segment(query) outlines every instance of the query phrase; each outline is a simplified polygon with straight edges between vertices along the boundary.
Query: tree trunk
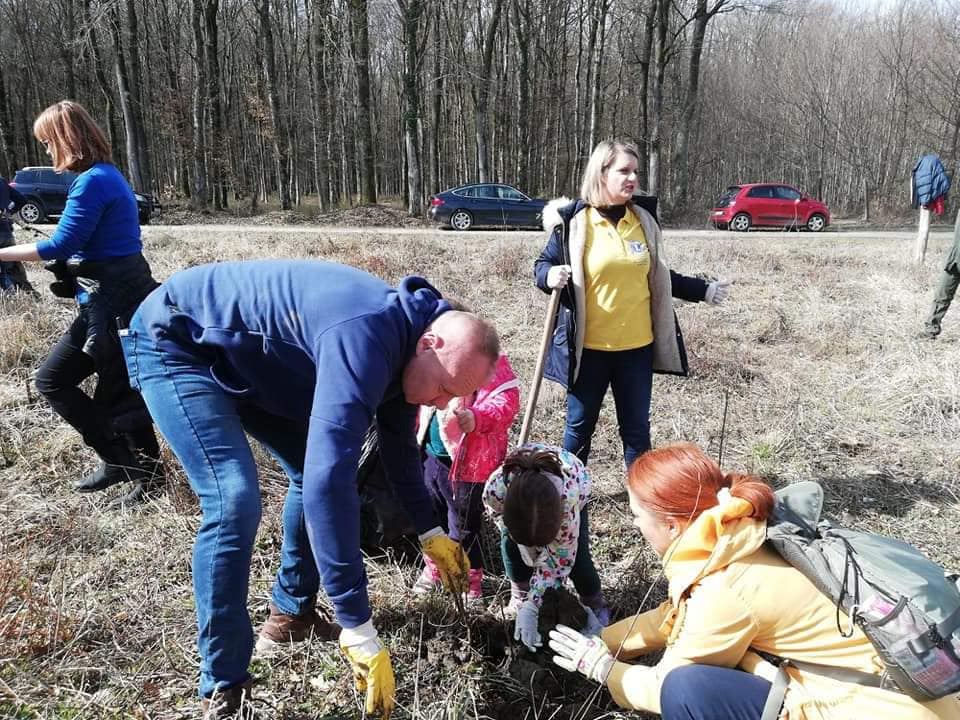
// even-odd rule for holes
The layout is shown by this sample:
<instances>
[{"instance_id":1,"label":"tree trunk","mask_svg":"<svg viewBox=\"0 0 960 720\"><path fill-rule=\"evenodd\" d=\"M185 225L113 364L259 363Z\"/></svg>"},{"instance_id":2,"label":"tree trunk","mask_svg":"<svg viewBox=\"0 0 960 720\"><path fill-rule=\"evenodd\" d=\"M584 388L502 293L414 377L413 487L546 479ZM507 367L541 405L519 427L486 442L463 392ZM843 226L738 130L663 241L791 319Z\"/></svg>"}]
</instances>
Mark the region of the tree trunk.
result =
<instances>
[{"instance_id":1,"label":"tree trunk","mask_svg":"<svg viewBox=\"0 0 960 720\"><path fill-rule=\"evenodd\" d=\"M502 12L503 0L494 0L490 16L482 33L481 63L476 84L473 89L475 112L475 133L479 182L490 182L488 137L489 137L488 105L492 64L497 30Z\"/></svg>"},{"instance_id":2,"label":"tree trunk","mask_svg":"<svg viewBox=\"0 0 960 720\"><path fill-rule=\"evenodd\" d=\"M587 145L591 152L599 141L600 126L602 121L602 97L601 93L603 60L605 51L607 0L598 0L597 5L597 14L594 21L596 28L594 32L598 35L596 46L593 52L593 71L590 110L589 139Z\"/></svg>"},{"instance_id":3,"label":"tree trunk","mask_svg":"<svg viewBox=\"0 0 960 720\"><path fill-rule=\"evenodd\" d=\"M260 21L260 33L263 43L264 63L269 110L271 118L274 158L277 174L277 181L281 210L292 209L289 190L289 171L283 122L279 105L277 74L269 0L259 0L257 8Z\"/></svg>"},{"instance_id":4,"label":"tree trunk","mask_svg":"<svg viewBox=\"0 0 960 720\"><path fill-rule=\"evenodd\" d=\"M640 68L638 83L638 90L639 120L637 137L641 155L638 181L641 187L649 191L649 114L648 110L650 102L649 93L650 64L652 51L654 26L656 15L657 0L650 0L644 12L644 28L640 42L639 60Z\"/></svg>"},{"instance_id":5,"label":"tree trunk","mask_svg":"<svg viewBox=\"0 0 960 720\"><path fill-rule=\"evenodd\" d=\"M207 151L205 138L206 134L206 101L204 88L206 87L206 70L203 58L204 47L203 28L203 0L192 0L192 27L194 39L194 81L192 111L193 137L192 189L190 206L194 209L206 209L209 203L209 194L206 158Z\"/></svg>"},{"instance_id":6,"label":"tree trunk","mask_svg":"<svg viewBox=\"0 0 960 720\"><path fill-rule=\"evenodd\" d=\"M128 22L125 36L128 41L125 45L129 50L130 64L130 97L136 135L136 148L142 183L141 192L152 192L153 184L153 176L147 142L146 129L143 110L143 83L140 62L139 42L140 36L139 25L134 0L126 0L127 18Z\"/></svg>"},{"instance_id":7,"label":"tree trunk","mask_svg":"<svg viewBox=\"0 0 960 720\"><path fill-rule=\"evenodd\" d=\"M689 179L689 140L698 102L700 69L704 38L707 25L713 15L724 4L722 0L708 13L707 0L698 0L694 19L688 68L688 82L679 125L675 138L673 165L676 173L676 181L673 191L672 205L678 211L682 211L687 203Z\"/></svg>"},{"instance_id":8,"label":"tree trunk","mask_svg":"<svg viewBox=\"0 0 960 720\"><path fill-rule=\"evenodd\" d=\"M119 134L116 125L112 90L106 72L90 9L91 0L85 0L85 17L88 28L88 41L93 60L94 70L98 86L104 98L104 113L107 124L107 137L111 148L116 148Z\"/></svg>"},{"instance_id":9,"label":"tree trunk","mask_svg":"<svg viewBox=\"0 0 960 720\"><path fill-rule=\"evenodd\" d=\"M115 48L115 70L125 131L128 174L134 190L140 192L149 192L149 169L144 167L141 162L144 154L141 144L143 140L143 132L136 111L133 85L127 69L123 39L123 22L119 6L114 6L111 10L111 25Z\"/></svg>"},{"instance_id":10,"label":"tree trunk","mask_svg":"<svg viewBox=\"0 0 960 720\"><path fill-rule=\"evenodd\" d=\"M403 25L403 38L405 50L405 64L403 76L403 100L406 107L404 114L404 142L406 166L407 209L409 216L418 217L422 214L421 167L419 132L419 109L420 103L417 85L417 74L419 62L418 43L418 28L424 9L422 0L397 0L401 13Z\"/></svg>"},{"instance_id":11,"label":"tree trunk","mask_svg":"<svg viewBox=\"0 0 960 720\"><path fill-rule=\"evenodd\" d=\"M372 204L377 202L371 109L372 101L370 91L370 71L367 0L348 0L351 20L350 44L357 78L357 118L359 142L359 155L362 189L362 202Z\"/></svg>"},{"instance_id":12,"label":"tree trunk","mask_svg":"<svg viewBox=\"0 0 960 720\"><path fill-rule=\"evenodd\" d=\"M650 147L648 181L648 189L651 194L657 194L659 190L661 139L663 124L663 83L667 59L666 44L667 29L669 14L670 0L654 0L656 17L652 58L654 67L653 82L651 86L652 105L651 110Z\"/></svg>"},{"instance_id":13,"label":"tree trunk","mask_svg":"<svg viewBox=\"0 0 960 720\"><path fill-rule=\"evenodd\" d=\"M518 90L517 105L518 139L516 175L516 182L524 192L530 192L530 147L531 143L530 130L530 38L531 30L530 9L528 0L513 0L514 35L516 39L518 60Z\"/></svg>"},{"instance_id":14,"label":"tree trunk","mask_svg":"<svg viewBox=\"0 0 960 720\"><path fill-rule=\"evenodd\" d=\"M311 44L313 63L311 77L311 89L313 94L314 118L313 126L314 140L315 179L317 188L319 208L323 211L330 209L330 177L329 146L331 134L330 105L330 92L327 79L330 74L328 66L332 59L330 44L330 0L313 0L311 7Z\"/></svg>"},{"instance_id":15,"label":"tree trunk","mask_svg":"<svg viewBox=\"0 0 960 720\"><path fill-rule=\"evenodd\" d=\"M73 4L73 0L62 0L62 25L65 36L59 44L60 59L63 64L67 97L73 99L77 97L76 74L75 70L76 60L75 51L72 46L76 40L76 22Z\"/></svg>"},{"instance_id":16,"label":"tree trunk","mask_svg":"<svg viewBox=\"0 0 960 720\"><path fill-rule=\"evenodd\" d=\"M3 162L3 168L11 170L20 166L14 148L14 136L13 129L10 119L10 109L5 77L0 72L0 158ZM0 67L4 66L0 58Z\"/></svg>"},{"instance_id":17,"label":"tree trunk","mask_svg":"<svg viewBox=\"0 0 960 720\"><path fill-rule=\"evenodd\" d=\"M217 20L219 0L204 0L203 11L205 41L204 46L204 54L206 82L206 103L210 133L209 160L208 166L211 173L212 191L214 206L218 209L225 209L227 205L227 188L226 181L228 169L225 160L224 127L220 88L221 78L219 55L219 33Z\"/></svg>"},{"instance_id":18,"label":"tree trunk","mask_svg":"<svg viewBox=\"0 0 960 720\"><path fill-rule=\"evenodd\" d=\"M442 149L441 130L443 80L441 69L441 27L442 3L438 1L434 3L433 75L432 108L432 131L431 138L432 148L431 159L432 163L430 185L431 193L436 194L441 191L441 155Z\"/></svg>"}]
</instances>

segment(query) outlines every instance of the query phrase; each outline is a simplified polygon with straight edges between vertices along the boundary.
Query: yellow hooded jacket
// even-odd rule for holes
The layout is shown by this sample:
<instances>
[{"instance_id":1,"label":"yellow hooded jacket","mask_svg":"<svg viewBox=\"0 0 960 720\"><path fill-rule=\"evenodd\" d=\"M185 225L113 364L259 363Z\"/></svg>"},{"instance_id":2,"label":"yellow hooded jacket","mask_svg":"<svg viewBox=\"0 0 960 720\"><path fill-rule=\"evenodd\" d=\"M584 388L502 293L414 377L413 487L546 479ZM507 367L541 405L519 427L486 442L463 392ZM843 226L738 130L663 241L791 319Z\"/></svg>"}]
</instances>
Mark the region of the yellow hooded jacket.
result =
<instances>
[{"instance_id":1,"label":"yellow hooded jacket","mask_svg":"<svg viewBox=\"0 0 960 720\"><path fill-rule=\"evenodd\" d=\"M777 669L754 651L763 651L786 658L880 674L883 666L871 643L858 627L848 639L837 631L835 605L809 581L764 544L766 523L749 517L753 507L743 500L733 498L702 513L664 554L665 574L669 582L669 599L658 608L619 622L603 630L602 638L617 660L606 682L614 699L622 707L660 713L660 687L670 670L692 663L743 669L772 681ZM790 682L781 716L782 720L960 720L960 698L955 696L921 704L900 693L847 683L789 668ZM651 667L622 662L664 647L661 662Z\"/></svg>"}]
</instances>

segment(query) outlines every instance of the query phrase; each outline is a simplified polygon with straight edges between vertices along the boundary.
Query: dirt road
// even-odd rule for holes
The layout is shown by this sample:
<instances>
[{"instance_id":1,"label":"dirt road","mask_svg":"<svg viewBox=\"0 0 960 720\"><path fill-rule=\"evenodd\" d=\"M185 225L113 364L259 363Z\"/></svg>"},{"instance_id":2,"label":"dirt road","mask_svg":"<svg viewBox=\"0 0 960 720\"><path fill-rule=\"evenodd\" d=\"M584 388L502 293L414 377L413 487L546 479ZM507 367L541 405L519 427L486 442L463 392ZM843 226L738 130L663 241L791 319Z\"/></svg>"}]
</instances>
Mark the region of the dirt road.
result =
<instances>
[{"instance_id":1,"label":"dirt road","mask_svg":"<svg viewBox=\"0 0 960 720\"><path fill-rule=\"evenodd\" d=\"M287 234L301 235L314 233L326 236L380 235L393 236L433 236L474 241L486 238L508 239L512 237L525 239L541 236L543 231L507 230L479 230L458 232L437 227L411 228L387 227L348 227L313 225L221 225L211 224L189 225L152 225L142 228L147 237L173 232L179 239L190 240L192 234L199 235L210 233L235 234L239 236ZM916 230L851 230L830 228L821 233L770 231L752 231L745 233L731 233L709 229L668 229L663 232L667 239L700 239L737 237L745 240L786 239L802 244L848 240L913 241L916 236ZM930 232L930 243L945 239L952 232L948 229L938 230Z\"/></svg>"}]
</instances>

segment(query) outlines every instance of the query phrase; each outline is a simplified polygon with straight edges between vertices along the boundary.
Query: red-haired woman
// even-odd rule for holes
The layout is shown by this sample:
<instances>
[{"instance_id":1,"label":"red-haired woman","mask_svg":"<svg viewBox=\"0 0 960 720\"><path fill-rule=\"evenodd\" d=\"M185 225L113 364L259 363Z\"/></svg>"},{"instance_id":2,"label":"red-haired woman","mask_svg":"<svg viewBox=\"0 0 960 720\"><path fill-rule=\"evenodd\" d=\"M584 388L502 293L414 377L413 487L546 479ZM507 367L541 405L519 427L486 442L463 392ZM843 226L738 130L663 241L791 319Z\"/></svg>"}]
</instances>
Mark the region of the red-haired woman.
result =
<instances>
[{"instance_id":1,"label":"red-haired woman","mask_svg":"<svg viewBox=\"0 0 960 720\"><path fill-rule=\"evenodd\" d=\"M142 251L137 205L132 189L112 161L108 140L87 111L76 102L65 100L46 108L34 121L33 134L44 147L57 172L69 171L77 174L68 191L66 205L52 236L39 242L0 248L0 261L55 261L58 281L51 286L56 293L76 298L78 314L37 371L36 385L55 411L82 435L84 442L102 458L100 468L73 485L80 492L97 491L126 480L134 480L134 487L121 501L124 505L142 500L149 485L155 483L159 449L149 417L139 397L128 386L127 375L117 336L116 318L131 315L141 300L157 285ZM91 398L78 385L95 371L98 375L97 389Z\"/></svg>"},{"instance_id":2,"label":"red-haired woman","mask_svg":"<svg viewBox=\"0 0 960 720\"><path fill-rule=\"evenodd\" d=\"M757 652L879 675L883 666L871 643L858 627L849 638L837 632L835 606L812 583L765 545L766 519L775 499L770 487L755 477L723 473L715 463L693 444L679 444L651 451L638 458L630 468L627 489L635 524L662 559L670 596L660 607L607 627L599 638L589 638L561 625L549 635L557 664L607 685L615 701L623 707L659 713L665 718L760 720L776 669ZM866 718L885 720L930 720L960 717L960 700L951 697L923 705L902 694L829 678L789 668L790 681L779 717L783 720L832 720ZM662 659L653 667L623 662L663 648Z\"/></svg>"}]
</instances>

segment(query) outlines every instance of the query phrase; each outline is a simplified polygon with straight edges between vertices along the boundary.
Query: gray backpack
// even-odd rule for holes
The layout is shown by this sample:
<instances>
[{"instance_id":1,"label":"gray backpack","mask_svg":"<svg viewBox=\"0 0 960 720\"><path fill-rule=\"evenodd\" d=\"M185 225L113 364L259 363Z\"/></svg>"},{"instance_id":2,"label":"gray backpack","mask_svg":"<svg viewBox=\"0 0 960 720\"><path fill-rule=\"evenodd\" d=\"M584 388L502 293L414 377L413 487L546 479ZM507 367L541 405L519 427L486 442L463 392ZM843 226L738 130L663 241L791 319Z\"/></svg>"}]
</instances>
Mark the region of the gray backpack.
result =
<instances>
[{"instance_id":1,"label":"gray backpack","mask_svg":"<svg viewBox=\"0 0 960 720\"><path fill-rule=\"evenodd\" d=\"M800 669L848 681L899 691L922 703L960 692L960 591L956 576L947 577L943 568L925 557L919 550L901 541L866 532L841 527L822 517L823 489L815 482L800 482L778 491L773 513L768 521L767 542L792 566L801 572L837 606L837 629L848 637L856 624L868 636L886 667L882 676L785 659Z\"/></svg>"}]
</instances>

